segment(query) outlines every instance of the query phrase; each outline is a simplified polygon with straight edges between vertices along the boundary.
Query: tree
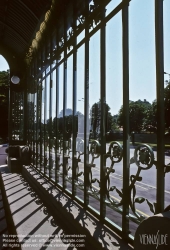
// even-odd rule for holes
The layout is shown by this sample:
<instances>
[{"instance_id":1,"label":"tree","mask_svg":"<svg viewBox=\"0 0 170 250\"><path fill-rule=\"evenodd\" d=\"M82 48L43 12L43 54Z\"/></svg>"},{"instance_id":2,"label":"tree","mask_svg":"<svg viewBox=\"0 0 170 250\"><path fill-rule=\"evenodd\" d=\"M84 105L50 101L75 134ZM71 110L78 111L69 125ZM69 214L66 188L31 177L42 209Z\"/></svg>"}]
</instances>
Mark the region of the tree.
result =
<instances>
[{"instance_id":1,"label":"tree","mask_svg":"<svg viewBox=\"0 0 170 250\"><path fill-rule=\"evenodd\" d=\"M165 115L165 127L169 129L170 127L170 83L169 81L166 87L165 86L164 95L164 99Z\"/></svg>"},{"instance_id":2,"label":"tree","mask_svg":"<svg viewBox=\"0 0 170 250\"><path fill-rule=\"evenodd\" d=\"M8 104L9 91L8 80L9 72L7 71L1 71L0 74L0 105L7 104Z\"/></svg>"},{"instance_id":3,"label":"tree","mask_svg":"<svg viewBox=\"0 0 170 250\"><path fill-rule=\"evenodd\" d=\"M132 131L140 133L143 127L143 123L146 116L146 110L152 105L149 103L143 102L140 100L139 100L135 102L134 101L130 101L129 104L129 122L130 132L129 130L130 134ZM124 118L123 110L123 106L119 109L118 118L117 123L118 121L119 126L123 126L123 116Z\"/></svg>"},{"instance_id":4,"label":"tree","mask_svg":"<svg viewBox=\"0 0 170 250\"><path fill-rule=\"evenodd\" d=\"M0 123L0 137L1 137L5 140L8 136L8 108L9 92L9 88L8 84L9 84L8 78L9 76L9 72L7 71L1 71L0 74L0 112L1 116Z\"/></svg>"},{"instance_id":5,"label":"tree","mask_svg":"<svg viewBox=\"0 0 170 250\"><path fill-rule=\"evenodd\" d=\"M158 101L154 100L151 106L148 107L145 112L145 117L143 123L143 129L150 132L156 132L157 128L157 102Z\"/></svg>"},{"instance_id":6,"label":"tree","mask_svg":"<svg viewBox=\"0 0 170 250\"><path fill-rule=\"evenodd\" d=\"M101 119L101 100L99 100L99 102L93 104L91 109L90 112L90 121L91 119L90 128L91 132L95 140L96 138L97 140L99 133L100 135ZM105 123L105 131L106 133L112 130L113 130L114 122L113 116L112 116L110 112L110 108L108 104L106 102L105 107L105 118L106 116Z\"/></svg>"},{"instance_id":7,"label":"tree","mask_svg":"<svg viewBox=\"0 0 170 250\"><path fill-rule=\"evenodd\" d=\"M144 128L149 131L152 132L156 132L157 126L157 100L154 100L151 107L147 110L145 119L144 120ZM169 131L170 125L170 82L168 82L167 85L164 90L164 105L165 123L165 129L168 129Z\"/></svg>"}]
</instances>

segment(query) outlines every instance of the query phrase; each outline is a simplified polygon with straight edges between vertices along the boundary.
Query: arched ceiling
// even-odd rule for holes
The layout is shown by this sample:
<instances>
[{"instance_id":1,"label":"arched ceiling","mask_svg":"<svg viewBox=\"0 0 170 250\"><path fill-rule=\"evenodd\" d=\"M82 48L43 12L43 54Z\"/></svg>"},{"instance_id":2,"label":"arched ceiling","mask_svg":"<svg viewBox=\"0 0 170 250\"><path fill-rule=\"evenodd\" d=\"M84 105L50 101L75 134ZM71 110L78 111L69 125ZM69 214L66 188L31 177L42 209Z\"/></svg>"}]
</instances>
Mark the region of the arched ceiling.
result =
<instances>
[{"instance_id":1,"label":"arched ceiling","mask_svg":"<svg viewBox=\"0 0 170 250\"><path fill-rule=\"evenodd\" d=\"M0 53L5 57L10 65L14 59L18 58L23 59L30 46L32 41L34 38L36 33L39 28L41 22L43 21L45 13L49 10L52 2L52 0L0 0Z\"/></svg>"}]
</instances>

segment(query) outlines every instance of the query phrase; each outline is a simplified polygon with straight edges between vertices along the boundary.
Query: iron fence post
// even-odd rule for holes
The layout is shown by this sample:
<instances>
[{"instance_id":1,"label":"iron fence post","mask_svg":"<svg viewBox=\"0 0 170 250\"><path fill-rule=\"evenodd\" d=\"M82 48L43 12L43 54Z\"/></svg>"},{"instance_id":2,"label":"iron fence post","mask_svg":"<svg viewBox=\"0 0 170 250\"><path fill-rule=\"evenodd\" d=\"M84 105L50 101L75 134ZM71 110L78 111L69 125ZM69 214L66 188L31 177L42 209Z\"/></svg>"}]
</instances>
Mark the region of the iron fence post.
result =
<instances>
[{"instance_id":1,"label":"iron fence post","mask_svg":"<svg viewBox=\"0 0 170 250\"><path fill-rule=\"evenodd\" d=\"M89 26L88 21L86 21L85 24L85 71L84 82L85 80L84 87L84 102L85 100L84 111L85 118L84 121L84 205L86 209L89 204L89 200L88 189L89 188L88 181L88 167L87 167L89 164ZM88 18L89 9L89 5L88 1L84 0L85 6L85 12L86 14L85 19L87 20Z\"/></svg>"},{"instance_id":2,"label":"iron fence post","mask_svg":"<svg viewBox=\"0 0 170 250\"><path fill-rule=\"evenodd\" d=\"M101 194L100 199L100 217L103 222L106 215L106 206L105 202L106 198L106 189L105 185L106 185L105 181L106 171L106 129L105 125L106 117L106 27L105 23L101 20L102 24L100 32L100 85L101 105L101 125L100 123L101 129L100 133L101 137L101 152L100 171L100 182L101 180L100 190ZM105 16L105 6L103 6L102 15L102 20Z\"/></svg>"},{"instance_id":3,"label":"iron fence post","mask_svg":"<svg viewBox=\"0 0 170 250\"><path fill-rule=\"evenodd\" d=\"M129 19L128 15L129 3L128 1L124 0L124 5L122 9L122 29L123 35L122 35L123 57L123 115L123 167L123 204L122 225L122 236L125 240L126 239L128 238L129 228L129 222L127 218L127 217L129 213L129 194L128 190L129 184L129 179L130 157L130 151L129 146L130 142L129 127L129 30L128 32L129 24Z\"/></svg>"},{"instance_id":4,"label":"iron fence post","mask_svg":"<svg viewBox=\"0 0 170 250\"><path fill-rule=\"evenodd\" d=\"M163 0L155 0L155 26L156 58L156 75L157 97L157 192L156 197L157 195L156 208L156 213L159 213L163 211L164 207L164 160L165 162L164 155L164 135L165 131L164 118L164 69L164 65L163 32Z\"/></svg>"}]
</instances>

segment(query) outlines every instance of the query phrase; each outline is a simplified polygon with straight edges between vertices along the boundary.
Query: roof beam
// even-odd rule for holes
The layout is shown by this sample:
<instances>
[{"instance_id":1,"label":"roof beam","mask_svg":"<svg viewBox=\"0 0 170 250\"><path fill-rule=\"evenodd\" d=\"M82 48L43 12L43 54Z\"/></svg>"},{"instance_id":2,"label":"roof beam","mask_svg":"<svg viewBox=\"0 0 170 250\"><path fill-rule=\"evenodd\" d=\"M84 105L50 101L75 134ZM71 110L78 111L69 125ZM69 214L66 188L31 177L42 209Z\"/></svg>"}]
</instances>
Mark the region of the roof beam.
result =
<instances>
[{"instance_id":1,"label":"roof beam","mask_svg":"<svg viewBox=\"0 0 170 250\"><path fill-rule=\"evenodd\" d=\"M0 22L0 23L6 27L10 30L16 34L14 35L16 35L27 45L29 45L25 39L14 29L10 27L10 26L5 23L1 21Z\"/></svg>"},{"instance_id":2,"label":"roof beam","mask_svg":"<svg viewBox=\"0 0 170 250\"><path fill-rule=\"evenodd\" d=\"M28 8L28 6L24 4L21 0L19 0L17 1L25 7L23 8L25 8L34 16L37 21L39 21L39 19L38 18L30 8Z\"/></svg>"}]
</instances>

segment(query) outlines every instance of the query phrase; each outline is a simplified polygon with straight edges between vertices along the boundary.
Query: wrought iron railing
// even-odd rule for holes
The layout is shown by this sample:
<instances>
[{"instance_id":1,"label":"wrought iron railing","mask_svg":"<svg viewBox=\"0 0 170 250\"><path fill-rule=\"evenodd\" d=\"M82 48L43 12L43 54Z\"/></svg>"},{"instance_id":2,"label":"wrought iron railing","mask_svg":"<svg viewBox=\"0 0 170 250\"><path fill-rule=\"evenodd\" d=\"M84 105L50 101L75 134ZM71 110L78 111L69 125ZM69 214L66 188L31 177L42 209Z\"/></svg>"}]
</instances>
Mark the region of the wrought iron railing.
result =
<instances>
[{"instance_id":1,"label":"wrought iron railing","mask_svg":"<svg viewBox=\"0 0 170 250\"><path fill-rule=\"evenodd\" d=\"M101 143L97 140L90 140L88 151L89 155L89 163L87 164L83 163L84 149L84 140L80 138L76 138L76 154L73 158L72 147L73 144L71 139L65 142L61 139L56 142L56 137L50 142L51 145L47 144L45 156L43 161L38 151L32 154L32 167L36 167L37 170L41 172L44 167L43 175L44 173L51 181L55 182L58 187L63 188L67 191L67 183L75 184L76 189L87 190L87 195L100 202L101 200L101 192L105 192L102 195L105 197L104 204L111 209L120 214L123 215L123 208L124 204L128 204L130 212L127 216L127 221L132 221L138 225L142 221L149 216L143 214L139 205L145 202L145 208L147 205L152 215L156 214L156 206L157 202L144 197L137 195L136 184L142 182L142 173L146 172L152 168L156 168L157 164L152 147L146 144L140 144L133 149L133 155L130 160L130 165L135 164L136 168L136 173L130 175L128 183L128 190L125 192L128 193L128 197L125 197L122 189L111 183L111 175L116 173L115 165L123 162L123 145L117 141L112 141L107 144L107 150L105 157L109 165L105 170L105 175L101 184L101 179L99 175L96 177L95 169L99 166L94 162L101 157ZM170 163L164 166L164 172L165 174L170 171ZM87 174L86 183L82 177ZM71 160L75 163L70 166L70 161ZM52 155L52 152L56 152L56 156ZM60 178L64 179L63 183L59 180ZM118 200L115 196L115 192L119 198ZM36 161L36 156L40 160ZM101 190L101 186L104 186L103 190ZM35 162L37 162L37 167L35 166ZM64 188L64 180L66 184ZM136 208L136 204L138 204L138 208ZM51 152L48 151L51 147ZM49 158L47 156L49 152Z\"/></svg>"},{"instance_id":2,"label":"wrought iron railing","mask_svg":"<svg viewBox=\"0 0 170 250\"><path fill-rule=\"evenodd\" d=\"M52 33L47 36L37 50L29 68L27 86L27 114L25 113L27 120L27 144L32 148L32 167L36 169L75 200L92 213L100 220L114 230L118 232L126 239L132 239L137 225L146 217L164 210L164 181L166 173L170 172L169 162L165 164L164 139L164 115L163 108L164 98L163 94L164 88L163 51L163 0L155 0L155 26L156 58L156 83L158 105L157 110L157 158L155 154L153 148L146 144L140 144L131 148L129 124L130 120L129 109L129 3L134 1L126 0L118 1L118 5L107 14L106 10L109 3L114 1L102 0L88 1L84 0L82 6L78 6L78 1L74 1L70 8L71 15L67 17L67 11L59 15ZM107 121L108 113L106 102L106 50L107 46L106 39L106 25L118 15L121 12L120 21L121 25L122 47L121 46L122 61L123 123L122 142L106 140L108 129ZM92 109L89 96L90 92L90 86L89 73L90 41L97 32L101 34L98 39L100 59L99 72L95 76L100 75L99 86L100 91L99 102L94 106L100 106L97 121L89 114ZM145 198L137 188L142 181L143 175L151 175L153 170L157 179L152 197ZM77 81L77 61L77 55L82 47L82 62L84 70L81 78ZM78 102L77 97L82 90L77 95L77 89L83 83L83 115L78 113ZM71 97L72 113L67 114L67 104L69 94ZM77 39L83 32L82 39L77 43ZM71 81L67 74L72 69ZM82 135L80 138L80 131L79 121L81 124ZM116 178L122 183L117 185ZM72 61L68 68L68 60ZM112 92L114 92L115 83L112 88ZM89 135L93 132L94 138ZM129 225L132 221L135 225ZM143 190L147 189L143 185ZM61 27L57 26L62 23Z\"/></svg>"}]
</instances>

